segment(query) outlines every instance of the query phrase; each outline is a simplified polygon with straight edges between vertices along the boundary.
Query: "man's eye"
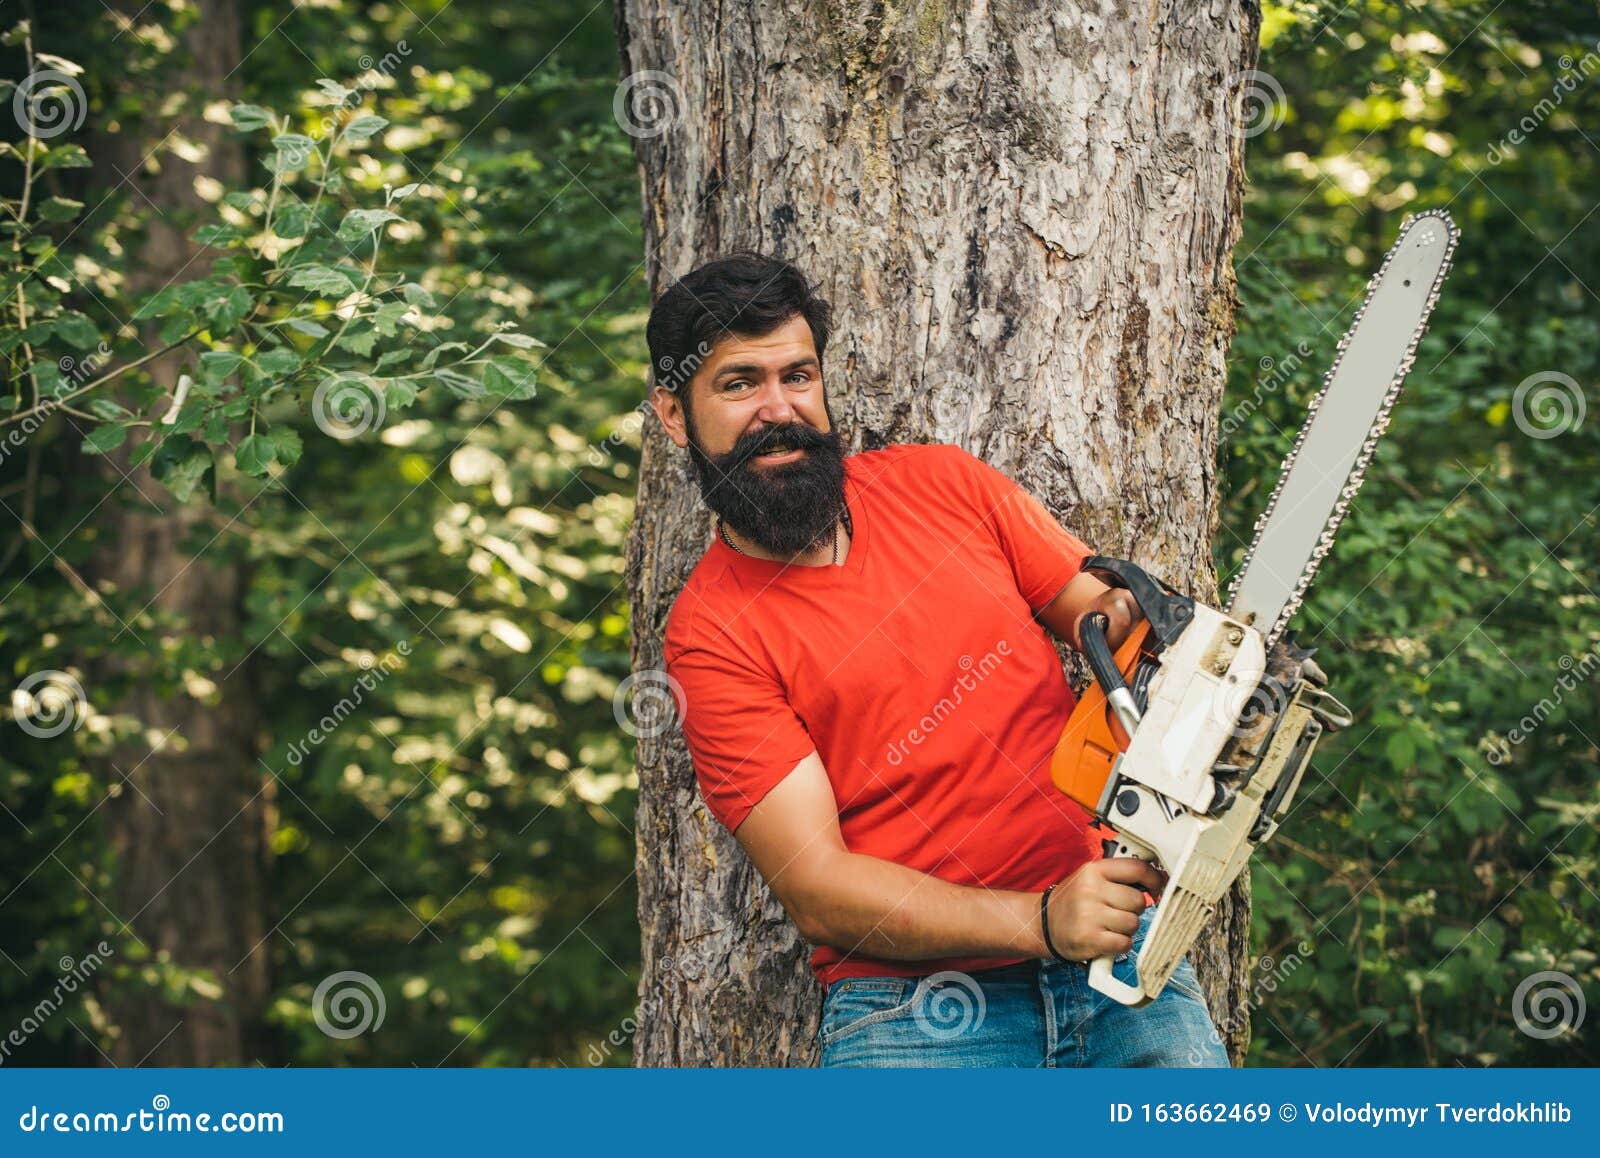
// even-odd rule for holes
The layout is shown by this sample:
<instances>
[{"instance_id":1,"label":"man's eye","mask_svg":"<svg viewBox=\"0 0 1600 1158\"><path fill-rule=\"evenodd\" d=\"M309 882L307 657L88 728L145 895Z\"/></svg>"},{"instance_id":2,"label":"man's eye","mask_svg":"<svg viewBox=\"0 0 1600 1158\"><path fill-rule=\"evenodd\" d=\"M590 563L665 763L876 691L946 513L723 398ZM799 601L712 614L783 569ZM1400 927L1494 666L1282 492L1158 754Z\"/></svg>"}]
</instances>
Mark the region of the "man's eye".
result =
<instances>
[{"instance_id":1,"label":"man's eye","mask_svg":"<svg viewBox=\"0 0 1600 1158\"><path fill-rule=\"evenodd\" d=\"M802 382L806 382L810 380L810 375L804 371L800 371L790 376L790 381L798 380Z\"/></svg>"}]
</instances>

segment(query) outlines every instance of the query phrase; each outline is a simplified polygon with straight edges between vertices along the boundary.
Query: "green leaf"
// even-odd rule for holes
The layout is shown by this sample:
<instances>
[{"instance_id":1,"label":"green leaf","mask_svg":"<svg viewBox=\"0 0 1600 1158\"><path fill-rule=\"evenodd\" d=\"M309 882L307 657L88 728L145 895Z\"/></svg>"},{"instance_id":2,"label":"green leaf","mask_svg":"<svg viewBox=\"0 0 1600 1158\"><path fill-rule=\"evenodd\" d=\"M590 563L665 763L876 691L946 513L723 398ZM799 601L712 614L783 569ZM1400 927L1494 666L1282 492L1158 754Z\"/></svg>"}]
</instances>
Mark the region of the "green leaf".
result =
<instances>
[{"instance_id":1,"label":"green leaf","mask_svg":"<svg viewBox=\"0 0 1600 1158\"><path fill-rule=\"evenodd\" d=\"M359 209L350 211L345 217L338 228L337 235L340 240L350 242L369 236L387 223L401 221L405 219L385 209Z\"/></svg>"},{"instance_id":2,"label":"green leaf","mask_svg":"<svg viewBox=\"0 0 1600 1158\"><path fill-rule=\"evenodd\" d=\"M293 466L302 457L303 445L300 435L294 430L286 427L274 431L271 436L275 448L277 462L286 467Z\"/></svg>"},{"instance_id":3,"label":"green leaf","mask_svg":"<svg viewBox=\"0 0 1600 1158\"><path fill-rule=\"evenodd\" d=\"M75 311L65 311L53 319L53 326L57 335L70 346L76 349L92 349L100 343L100 334L91 320L84 315Z\"/></svg>"},{"instance_id":4,"label":"green leaf","mask_svg":"<svg viewBox=\"0 0 1600 1158\"><path fill-rule=\"evenodd\" d=\"M432 294L420 284L408 282L401 286L400 292L406 302L425 308L432 308L435 304L435 300Z\"/></svg>"},{"instance_id":5,"label":"green leaf","mask_svg":"<svg viewBox=\"0 0 1600 1158\"><path fill-rule=\"evenodd\" d=\"M269 111L259 106L251 104L240 103L232 106L230 110L230 117L234 127L242 131L253 131L269 125L272 119Z\"/></svg>"},{"instance_id":6,"label":"green leaf","mask_svg":"<svg viewBox=\"0 0 1600 1158\"><path fill-rule=\"evenodd\" d=\"M235 452L236 466L244 473L255 476L265 476L275 460L275 447L272 439L264 434L255 434L247 437L239 445Z\"/></svg>"},{"instance_id":7,"label":"green leaf","mask_svg":"<svg viewBox=\"0 0 1600 1158\"><path fill-rule=\"evenodd\" d=\"M254 360L256 368L261 374L271 377L280 378L291 374L301 366L302 360L295 351L286 347L275 347L258 355Z\"/></svg>"},{"instance_id":8,"label":"green leaf","mask_svg":"<svg viewBox=\"0 0 1600 1158\"><path fill-rule=\"evenodd\" d=\"M73 220L84 207L84 203L67 198L57 197L50 197L39 203L37 210L40 220L56 223Z\"/></svg>"},{"instance_id":9,"label":"green leaf","mask_svg":"<svg viewBox=\"0 0 1600 1158\"><path fill-rule=\"evenodd\" d=\"M193 239L201 245L216 246L225 246L244 240L248 235L242 230L227 224L211 223L198 228L193 235Z\"/></svg>"},{"instance_id":10,"label":"green leaf","mask_svg":"<svg viewBox=\"0 0 1600 1158\"><path fill-rule=\"evenodd\" d=\"M225 336L233 331L254 307L255 301L249 290L237 285L221 297L207 302L200 312L210 319L212 332L218 336Z\"/></svg>"},{"instance_id":11,"label":"green leaf","mask_svg":"<svg viewBox=\"0 0 1600 1158\"><path fill-rule=\"evenodd\" d=\"M271 165L274 171L280 173L298 170L306 166L316 152L317 142L312 138L303 134L293 133L285 133L274 137L275 158Z\"/></svg>"},{"instance_id":12,"label":"green leaf","mask_svg":"<svg viewBox=\"0 0 1600 1158\"><path fill-rule=\"evenodd\" d=\"M379 116L368 114L354 118L346 127L343 136L352 144L365 144L389 125L389 121Z\"/></svg>"},{"instance_id":13,"label":"green leaf","mask_svg":"<svg viewBox=\"0 0 1600 1158\"><path fill-rule=\"evenodd\" d=\"M166 486L177 499L187 502L214 465L212 450L204 445L184 436L169 436L162 443L152 462L152 475Z\"/></svg>"},{"instance_id":14,"label":"green leaf","mask_svg":"<svg viewBox=\"0 0 1600 1158\"><path fill-rule=\"evenodd\" d=\"M373 325L379 334L386 337L394 336L401 321L411 311L411 306L404 302L391 302L380 305L373 318Z\"/></svg>"},{"instance_id":15,"label":"green leaf","mask_svg":"<svg viewBox=\"0 0 1600 1158\"><path fill-rule=\"evenodd\" d=\"M485 392L483 385L477 380L469 375L448 369L435 370L436 380L460 398L473 399L483 396Z\"/></svg>"},{"instance_id":16,"label":"green leaf","mask_svg":"<svg viewBox=\"0 0 1600 1158\"><path fill-rule=\"evenodd\" d=\"M281 207L276 213L271 230L275 235L287 239L294 239L304 237L308 230L311 216L309 207L298 202Z\"/></svg>"},{"instance_id":17,"label":"green leaf","mask_svg":"<svg viewBox=\"0 0 1600 1158\"><path fill-rule=\"evenodd\" d=\"M527 400L536 396L536 371L516 359L508 358L493 358L485 371L484 383L491 394L511 400Z\"/></svg>"},{"instance_id":18,"label":"green leaf","mask_svg":"<svg viewBox=\"0 0 1600 1158\"><path fill-rule=\"evenodd\" d=\"M498 331L494 336L495 339L507 345L520 349L547 348L547 344L533 337L510 330Z\"/></svg>"},{"instance_id":19,"label":"green leaf","mask_svg":"<svg viewBox=\"0 0 1600 1158\"><path fill-rule=\"evenodd\" d=\"M238 369L243 359L238 353L231 351L208 351L200 356L203 380L209 385L213 386L222 384L226 377Z\"/></svg>"},{"instance_id":20,"label":"green leaf","mask_svg":"<svg viewBox=\"0 0 1600 1158\"><path fill-rule=\"evenodd\" d=\"M158 442L154 436L142 442L131 451L128 461L131 467L139 467L149 460L157 448Z\"/></svg>"},{"instance_id":21,"label":"green leaf","mask_svg":"<svg viewBox=\"0 0 1600 1158\"><path fill-rule=\"evenodd\" d=\"M1391 765L1396 771L1403 772L1411 771L1415 763L1416 749L1412 735L1408 731L1398 730L1390 733L1385 745L1385 753Z\"/></svg>"},{"instance_id":22,"label":"green leaf","mask_svg":"<svg viewBox=\"0 0 1600 1158\"><path fill-rule=\"evenodd\" d=\"M312 320L301 318L288 318L283 324L288 328L302 334L318 339L327 337L330 331Z\"/></svg>"},{"instance_id":23,"label":"green leaf","mask_svg":"<svg viewBox=\"0 0 1600 1158\"><path fill-rule=\"evenodd\" d=\"M312 264L295 268L288 281L289 286L307 289L325 296L343 297L359 288L349 274L339 268L322 265Z\"/></svg>"},{"instance_id":24,"label":"green leaf","mask_svg":"<svg viewBox=\"0 0 1600 1158\"><path fill-rule=\"evenodd\" d=\"M356 325L341 337L336 345L340 348L348 350L363 357L369 357L374 349L378 336L377 332L369 325Z\"/></svg>"},{"instance_id":25,"label":"green leaf","mask_svg":"<svg viewBox=\"0 0 1600 1158\"><path fill-rule=\"evenodd\" d=\"M103 454L122 445L128 434L128 427L112 422L108 422L96 427L84 437L82 445L84 452L90 454Z\"/></svg>"},{"instance_id":26,"label":"green leaf","mask_svg":"<svg viewBox=\"0 0 1600 1158\"><path fill-rule=\"evenodd\" d=\"M351 90L333 80L326 78L319 78L316 82L317 87L335 103L343 103L351 94Z\"/></svg>"},{"instance_id":27,"label":"green leaf","mask_svg":"<svg viewBox=\"0 0 1600 1158\"><path fill-rule=\"evenodd\" d=\"M89 168L92 164L86 152L79 146L70 144L54 146L40 156L36 156L36 171L42 172L54 169L73 168Z\"/></svg>"}]
</instances>

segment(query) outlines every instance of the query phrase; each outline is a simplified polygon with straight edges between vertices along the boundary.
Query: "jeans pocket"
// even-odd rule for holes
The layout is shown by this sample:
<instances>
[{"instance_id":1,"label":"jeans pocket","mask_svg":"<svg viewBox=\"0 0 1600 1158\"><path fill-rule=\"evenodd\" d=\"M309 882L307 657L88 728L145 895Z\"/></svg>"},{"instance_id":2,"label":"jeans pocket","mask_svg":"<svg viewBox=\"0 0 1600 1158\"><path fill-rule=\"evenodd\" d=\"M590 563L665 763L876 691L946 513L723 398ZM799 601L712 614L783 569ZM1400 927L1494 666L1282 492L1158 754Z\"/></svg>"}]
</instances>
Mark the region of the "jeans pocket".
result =
<instances>
[{"instance_id":1,"label":"jeans pocket","mask_svg":"<svg viewBox=\"0 0 1600 1158\"><path fill-rule=\"evenodd\" d=\"M820 1043L825 1047L867 1026L908 1013L916 1002L916 978L869 977L844 980L831 985L825 997L819 1033Z\"/></svg>"}]
</instances>

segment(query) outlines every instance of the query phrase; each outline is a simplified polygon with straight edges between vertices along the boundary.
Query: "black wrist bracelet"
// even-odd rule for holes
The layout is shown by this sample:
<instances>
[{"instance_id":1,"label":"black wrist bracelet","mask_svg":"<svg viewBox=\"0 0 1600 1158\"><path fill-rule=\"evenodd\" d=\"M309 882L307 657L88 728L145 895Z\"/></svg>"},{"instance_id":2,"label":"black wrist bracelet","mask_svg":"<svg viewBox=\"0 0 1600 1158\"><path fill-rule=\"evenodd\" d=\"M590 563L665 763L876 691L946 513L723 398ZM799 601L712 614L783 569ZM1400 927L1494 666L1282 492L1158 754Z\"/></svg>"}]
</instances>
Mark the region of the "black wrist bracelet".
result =
<instances>
[{"instance_id":1,"label":"black wrist bracelet","mask_svg":"<svg viewBox=\"0 0 1600 1158\"><path fill-rule=\"evenodd\" d=\"M1050 896L1056 886L1052 884L1045 889L1041 895L1040 914L1041 929L1045 946L1050 955L1055 961L1065 964L1079 964L1060 954L1053 945L1050 934L1048 914L1048 905Z\"/></svg>"}]
</instances>

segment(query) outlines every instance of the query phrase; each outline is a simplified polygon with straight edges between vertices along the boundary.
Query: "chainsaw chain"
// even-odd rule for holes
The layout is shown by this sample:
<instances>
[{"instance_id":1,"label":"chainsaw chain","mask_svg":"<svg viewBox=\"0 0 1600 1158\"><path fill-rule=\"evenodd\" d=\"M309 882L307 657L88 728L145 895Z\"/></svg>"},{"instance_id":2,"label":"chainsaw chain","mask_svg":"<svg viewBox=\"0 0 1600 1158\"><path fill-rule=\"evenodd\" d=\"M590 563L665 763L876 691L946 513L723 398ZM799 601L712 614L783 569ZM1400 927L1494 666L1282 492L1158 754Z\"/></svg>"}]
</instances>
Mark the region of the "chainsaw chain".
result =
<instances>
[{"instance_id":1,"label":"chainsaw chain","mask_svg":"<svg viewBox=\"0 0 1600 1158\"><path fill-rule=\"evenodd\" d=\"M1338 343L1333 362L1324 375L1322 386L1312 399L1292 447L1281 468L1274 490L1256 523L1251 542L1231 581L1226 603L1230 607L1259 544L1261 535L1281 496L1315 416L1343 360L1353 336L1408 231L1428 219L1438 219L1445 229L1445 255L1429 291L1422 320L1416 328L1336 503L1291 594L1273 625L1254 625L1264 634L1266 647L1270 650L1302 602L1321 562L1332 548L1334 538L1350 505L1363 483L1365 472L1390 419L1391 412L1413 363L1452 262L1459 231L1445 210L1430 210L1407 216L1377 272L1370 279L1360 307Z\"/></svg>"}]
</instances>

